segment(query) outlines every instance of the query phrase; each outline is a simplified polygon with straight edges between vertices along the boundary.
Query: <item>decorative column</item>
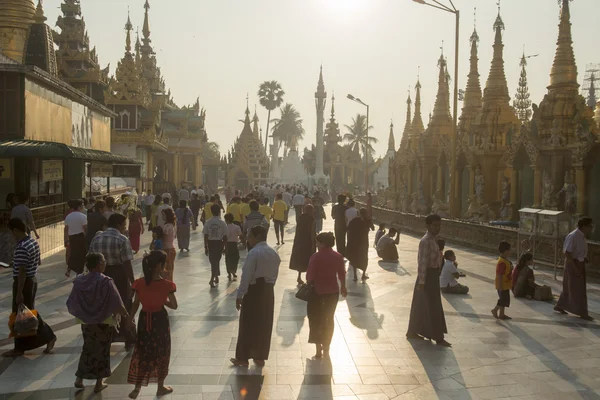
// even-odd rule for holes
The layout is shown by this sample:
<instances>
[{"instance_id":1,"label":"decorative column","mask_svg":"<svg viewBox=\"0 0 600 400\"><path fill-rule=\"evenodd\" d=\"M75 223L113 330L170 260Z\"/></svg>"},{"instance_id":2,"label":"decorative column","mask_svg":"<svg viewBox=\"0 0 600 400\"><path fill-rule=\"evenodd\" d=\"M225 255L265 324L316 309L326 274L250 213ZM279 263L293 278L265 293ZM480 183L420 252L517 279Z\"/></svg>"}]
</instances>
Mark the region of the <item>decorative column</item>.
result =
<instances>
[{"instance_id":1,"label":"decorative column","mask_svg":"<svg viewBox=\"0 0 600 400\"><path fill-rule=\"evenodd\" d=\"M540 207L541 205L541 197L542 173L542 169L532 165L532 167L534 170L534 206L536 207Z\"/></svg>"},{"instance_id":2,"label":"decorative column","mask_svg":"<svg viewBox=\"0 0 600 400\"><path fill-rule=\"evenodd\" d=\"M469 199L470 199L474 198L475 192L475 167L471 165L468 166L469 172Z\"/></svg>"},{"instance_id":3,"label":"decorative column","mask_svg":"<svg viewBox=\"0 0 600 400\"><path fill-rule=\"evenodd\" d=\"M146 173L145 179L146 181L146 190L154 191L153 190L154 166L153 153L151 148L149 148L147 152Z\"/></svg>"},{"instance_id":4,"label":"decorative column","mask_svg":"<svg viewBox=\"0 0 600 400\"><path fill-rule=\"evenodd\" d=\"M512 220L518 220L518 209L517 211L518 203L518 194L519 184L518 180L519 178L518 171L513 166L510 170L510 183L511 187L510 196L510 208L512 211L510 218Z\"/></svg>"},{"instance_id":5,"label":"decorative column","mask_svg":"<svg viewBox=\"0 0 600 400\"><path fill-rule=\"evenodd\" d=\"M438 163L437 168L437 175L435 193L433 194L442 193L443 181L442 183L443 177L442 165ZM437 199L445 202L445 198L441 198L443 199Z\"/></svg>"},{"instance_id":6,"label":"decorative column","mask_svg":"<svg viewBox=\"0 0 600 400\"><path fill-rule=\"evenodd\" d=\"M202 173L203 170L202 165L202 159L200 155L196 155L194 158L195 162L194 182L193 185L197 186L203 184Z\"/></svg>"},{"instance_id":7,"label":"decorative column","mask_svg":"<svg viewBox=\"0 0 600 400\"><path fill-rule=\"evenodd\" d=\"M177 188L179 187L180 183L180 154L175 152L173 155L173 170L172 181L171 183Z\"/></svg>"},{"instance_id":8,"label":"decorative column","mask_svg":"<svg viewBox=\"0 0 600 400\"><path fill-rule=\"evenodd\" d=\"M585 170L582 165L574 166L575 170L575 181L577 188L576 213L576 214L581 215L585 215L585 208L586 200L585 193L587 192L585 174Z\"/></svg>"}]
</instances>

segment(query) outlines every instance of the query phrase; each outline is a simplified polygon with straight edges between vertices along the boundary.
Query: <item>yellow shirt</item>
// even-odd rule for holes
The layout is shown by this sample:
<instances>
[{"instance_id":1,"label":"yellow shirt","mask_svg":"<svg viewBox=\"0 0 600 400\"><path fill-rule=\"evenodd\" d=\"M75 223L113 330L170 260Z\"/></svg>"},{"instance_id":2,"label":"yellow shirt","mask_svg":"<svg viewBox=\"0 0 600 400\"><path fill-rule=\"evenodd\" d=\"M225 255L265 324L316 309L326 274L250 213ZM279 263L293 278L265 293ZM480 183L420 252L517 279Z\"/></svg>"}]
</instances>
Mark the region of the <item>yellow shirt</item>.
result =
<instances>
[{"instance_id":1,"label":"yellow shirt","mask_svg":"<svg viewBox=\"0 0 600 400\"><path fill-rule=\"evenodd\" d=\"M233 216L235 222L240 222L241 224L240 205L236 203L230 203L227 209L227 213L231 213Z\"/></svg>"},{"instance_id":2,"label":"yellow shirt","mask_svg":"<svg viewBox=\"0 0 600 400\"><path fill-rule=\"evenodd\" d=\"M248 203L242 203L240 206L240 213L243 218L245 218L251 211Z\"/></svg>"},{"instance_id":3,"label":"yellow shirt","mask_svg":"<svg viewBox=\"0 0 600 400\"><path fill-rule=\"evenodd\" d=\"M499 257L496 267L496 274L495 285L497 290L510 290L512 287L512 276L513 266L511 262L502 257Z\"/></svg>"},{"instance_id":4,"label":"yellow shirt","mask_svg":"<svg viewBox=\"0 0 600 400\"><path fill-rule=\"evenodd\" d=\"M268 223L272 218L273 213L273 209L270 206L266 205L260 205L259 210L260 213L264 216Z\"/></svg>"},{"instance_id":5,"label":"yellow shirt","mask_svg":"<svg viewBox=\"0 0 600 400\"><path fill-rule=\"evenodd\" d=\"M282 200L278 200L274 202L273 207L273 219L279 221L285 221L285 212L288 208L287 204Z\"/></svg>"},{"instance_id":6,"label":"yellow shirt","mask_svg":"<svg viewBox=\"0 0 600 400\"><path fill-rule=\"evenodd\" d=\"M212 202L208 202L207 204L206 202L204 209L205 219L206 221L211 218L213 217L213 215L211 209L211 207L215 204Z\"/></svg>"}]
</instances>

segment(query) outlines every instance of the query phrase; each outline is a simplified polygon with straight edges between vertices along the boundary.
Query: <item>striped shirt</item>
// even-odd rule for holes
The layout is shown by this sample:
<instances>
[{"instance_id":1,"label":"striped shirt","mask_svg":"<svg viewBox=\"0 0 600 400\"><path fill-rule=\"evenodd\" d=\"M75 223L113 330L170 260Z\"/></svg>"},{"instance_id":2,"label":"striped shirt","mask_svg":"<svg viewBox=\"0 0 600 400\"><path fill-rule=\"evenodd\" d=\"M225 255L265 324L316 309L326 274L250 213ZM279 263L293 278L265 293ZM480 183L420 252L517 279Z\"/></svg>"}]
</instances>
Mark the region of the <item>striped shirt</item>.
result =
<instances>
[{"instance_id":1,"label":"striped shirt","mask_svg":"<svg viewBox=\"0 0 600 400\"><path fill-rule=\"evenodd\" d=\"M40 253L40 249L38 244L35 240L28 236L19 241L15 247L13 263L13 276L14 278L18 277L20 267L24 267L26 271L26 277L30 278L36 276L38 267L41 263Z\"/></svg>"}]
</instances>

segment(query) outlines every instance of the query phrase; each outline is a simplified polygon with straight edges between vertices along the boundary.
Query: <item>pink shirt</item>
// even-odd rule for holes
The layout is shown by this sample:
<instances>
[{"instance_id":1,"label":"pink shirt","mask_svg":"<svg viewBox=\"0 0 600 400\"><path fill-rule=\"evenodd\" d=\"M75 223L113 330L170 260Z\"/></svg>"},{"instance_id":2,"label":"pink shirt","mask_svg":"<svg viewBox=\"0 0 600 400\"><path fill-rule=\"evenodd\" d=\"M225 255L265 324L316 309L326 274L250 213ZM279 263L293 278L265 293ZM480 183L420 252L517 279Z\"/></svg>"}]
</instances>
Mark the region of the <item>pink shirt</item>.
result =
<instances>
[{"instance_id":1,"label":"pink shirt","mask_svg":"<svg viewBox=\"0 0 600 400\"><path fill-rule=\"evenodd\" d=\"M174 243L176 232L175 227L171 224L165 224L163 228L163 249L173 249L175 248Z\"/></svg>"},{"instance_id":2,"label":"pink shirt","mask_svg":"<svg viewBox=\"0 0 600 400\"><path fill-rule=\"evenodd\" d=\"M346 274L344 260L343 256L332 249L325 249L319 251L311 256L306 276L307 281L314 284L316 294L330 294L339 292L338 279L343 282Z\"/></svg>"}]
</instances>

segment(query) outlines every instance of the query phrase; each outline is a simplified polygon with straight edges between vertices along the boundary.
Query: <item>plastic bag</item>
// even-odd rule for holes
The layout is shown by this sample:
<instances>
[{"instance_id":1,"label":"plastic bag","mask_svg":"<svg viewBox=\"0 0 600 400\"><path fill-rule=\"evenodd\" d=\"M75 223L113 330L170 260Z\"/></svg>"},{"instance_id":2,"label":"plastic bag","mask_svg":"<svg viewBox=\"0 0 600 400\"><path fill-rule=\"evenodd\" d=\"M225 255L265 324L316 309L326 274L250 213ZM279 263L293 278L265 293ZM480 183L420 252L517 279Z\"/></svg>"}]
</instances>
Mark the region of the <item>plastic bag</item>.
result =
<instances>
[{"instance_id":1,"label":"plastic bag","mask_svg":"<svg viewBox=\"0 0 600 400\"><path fill-rule=\"evenodd\" d=\"M16 337L21 337L26 335L30 336L32 332L37 332L38 326L38 320L34 312L28 309L24 304L20 304L16 316L13 328L14 333Z\"/></svg>"}]
</instances>

